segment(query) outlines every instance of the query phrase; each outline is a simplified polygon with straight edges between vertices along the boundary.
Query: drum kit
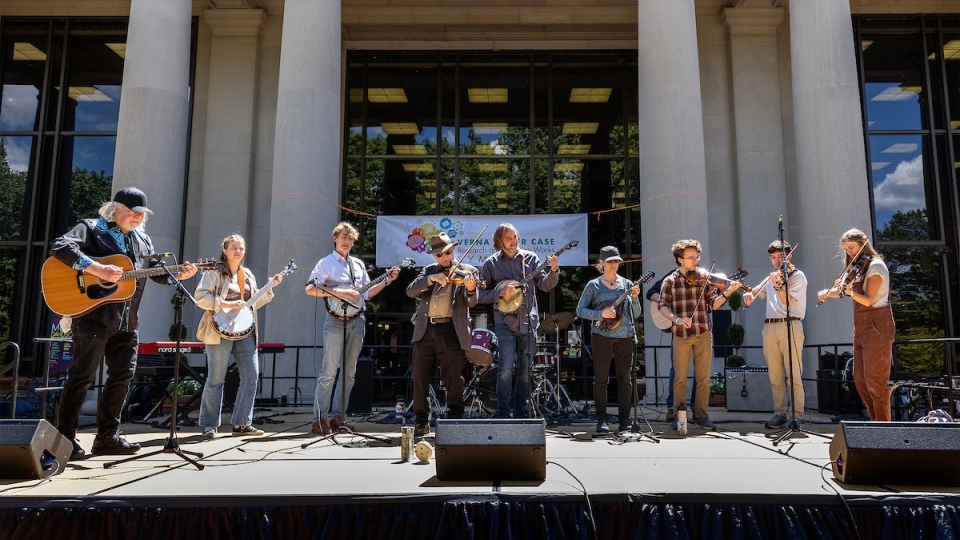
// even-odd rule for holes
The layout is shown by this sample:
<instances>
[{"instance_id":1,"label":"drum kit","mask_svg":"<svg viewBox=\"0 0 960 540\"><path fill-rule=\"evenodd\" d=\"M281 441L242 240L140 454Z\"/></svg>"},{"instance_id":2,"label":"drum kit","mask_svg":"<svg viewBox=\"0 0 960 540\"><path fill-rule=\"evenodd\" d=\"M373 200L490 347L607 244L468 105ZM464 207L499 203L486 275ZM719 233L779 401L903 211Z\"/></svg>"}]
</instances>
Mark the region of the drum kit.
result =
<instances>
[{"instance_id":1,"label":"drum kit","mask_svg":"<svg viewBox=\"0 0 960 540\"><path fill-rule=\"evenodd\" d=\"M559 331L569 326L574 320L574 313L561 312L554 314L543 314L537 331L538 341L530 365L531 379L530 408L536 416L545 418L568 417L571 413L579 414L566 389L560 383L560 350ZM475 371L464 387L463 401L468 415L474 413L494 415L497 410L497 395L496 388L500 365L495 360L498 353L497 337L491 330L480 328L473 331L471 348L466 354ZM553 332L556 340L552 343L545 340Z\"/></svg>"}]
</instances>

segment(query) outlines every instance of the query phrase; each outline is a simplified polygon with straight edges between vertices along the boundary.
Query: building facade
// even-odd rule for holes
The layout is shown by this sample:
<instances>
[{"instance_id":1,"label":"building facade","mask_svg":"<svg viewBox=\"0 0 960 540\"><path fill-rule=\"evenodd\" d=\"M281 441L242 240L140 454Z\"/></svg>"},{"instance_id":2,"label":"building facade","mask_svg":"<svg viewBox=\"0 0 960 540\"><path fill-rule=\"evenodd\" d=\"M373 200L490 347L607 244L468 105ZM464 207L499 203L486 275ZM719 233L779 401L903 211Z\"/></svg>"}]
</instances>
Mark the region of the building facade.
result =
<instances>
[{"instance_id":1,"label":"building facade","mask_svg":"<svg viewBox=\"0 0 960 540\"><path fill-rule=\"evenodd\" d=\"M869 231L891 266L899 338L957 336L960 133L960 10L954 1L833 0L495 0L486 5L454 0L73 0L6 0L0 8L0 127L3 225L0 235L0 338L19 342L29 360L43 353L28 341L49 334L52 320L40 294L39 270L52 240L124 185L143 187L155 212L147 226L157 248L191 260L216 255L221 237L236 231L248 238L249 266L260 277L276 272L292 259L305 268L333 250L330 232L341 218L355 222L364 236L355 250L373 263L376 215L590 213L590 254L611 243L633 260L627 275L673 270L670 245L683 237L704 243L703 266L730 273L740 267L762 277L769 269L765 246L777 236L781 216L788 241L803 244L795 260L808 276L811 295L832 283L841 267L837 240L851 226ZM288 279L261 317L264 340L317 346L325 310L304 295L297 279ZM381 295L367 321L372 346L408 345L410 304L398 286ZM807 344L848 343L853 332L850 306L833 301L806 313ZM168 289L147 286L140 340L165 340L173 317ZM573 311L583 283L597 275L592 268L566 267L558 290L540 299L548 312ZM932 373L956 352L944 347L917 354L909 368ZM763 313L755 308L740 315L750 344L758 345ZM662 335L648 323L643 335L648 346L659 345ZM306 351L299 362L302 373L313 373ZM289 377L295 368L288 363L272 374ZM195 327L200 314L187 310L187 327ZM666 368L647 362L648 375ZM810 374L818 359L804 358ZM747 361L763 364L758 350Z\"/></svg>"}]
</instances>

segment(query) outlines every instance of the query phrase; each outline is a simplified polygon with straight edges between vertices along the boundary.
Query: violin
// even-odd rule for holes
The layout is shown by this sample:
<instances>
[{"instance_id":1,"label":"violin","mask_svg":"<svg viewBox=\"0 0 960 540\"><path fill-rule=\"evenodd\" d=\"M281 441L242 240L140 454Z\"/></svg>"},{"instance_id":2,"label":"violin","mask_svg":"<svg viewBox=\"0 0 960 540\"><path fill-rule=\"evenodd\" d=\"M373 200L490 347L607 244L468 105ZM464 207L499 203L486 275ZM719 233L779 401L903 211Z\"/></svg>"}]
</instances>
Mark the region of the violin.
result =
<instances>
[{"instance_id":1,"label":"violin","mask_svg":"<svg viewBox=\"0 0 960 540\"><path fill-rule=\"evenodd\" d=\"M867 255L860 255L858 259L855 260L848 270L843 273L838 281L838 295L842 298L847 296L846 289L849 284L862 270L869 262Z\"/></svg>"},{"instance_id":2,"label":"violin","mask_svg":"<svg viewBox=\"0 0 960 540\"><path fill-rule=\"evenodd\" d=\"M472 276L473 280L476 281L478 287L482 289L486 289L486 283L480 280L478 272L471 272L457 268L450 267L438 272L448 277L452 283L456 286L462 285L468 276Z\"/></svg>"},{"instance_id":3,"label":"violin","mask_svg":"<svg viewBox=\"0 0 960 540\"><path fill-rule=\"evenodd\" d=\"M689 286L695 286L708 284L716 288L722 288L728 284L739 280L748 275L748 270L739 269L728 277L724 274L720 273L711 273L701 268L687 272L685 276L686 281Z\"/></svg>"}]
</instances>

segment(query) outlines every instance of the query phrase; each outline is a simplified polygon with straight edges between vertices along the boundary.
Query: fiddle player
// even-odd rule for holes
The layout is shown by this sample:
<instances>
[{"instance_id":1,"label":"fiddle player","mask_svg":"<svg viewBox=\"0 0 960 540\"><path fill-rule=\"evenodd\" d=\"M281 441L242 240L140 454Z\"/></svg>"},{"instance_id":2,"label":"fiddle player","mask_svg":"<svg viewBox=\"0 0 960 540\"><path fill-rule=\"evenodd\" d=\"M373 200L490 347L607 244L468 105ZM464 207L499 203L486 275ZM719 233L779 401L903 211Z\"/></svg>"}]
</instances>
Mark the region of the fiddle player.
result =
<instances>
[{"instance_id":1,"label":"fiddle player","mask_svg":"<svg viewBox=\"0 0 960 540\"><path fill-rule=\"evenodd\" d=\"M509 283L501 289L490 287L478 292L478 302L493 304L502 298L513 296L517 292L522 293L523 300L516 312L509 314L494 309L494 332L498 340L500 363L497 384L497 418L507 418L512 413L515 418L527 417L527 398L529 394L531 356L534 351L535 334L539 325L538 306L534 287L516 288L516 283L531 275L541 264L536 253L519 248L520 239L518 231L511 223L501 223L493 234L494 247L497 251L483 262L481 273L481 281L488 284L499 284L502 280ZM533 281L537 288L545 292L552 290L558 282L559 277L558 256L552 253L547 259L551 271L536 276ZM512 384L516 368L516 385Z\"/></svg>"},{"instance_id":2,"label":"fiddle player","mask_svg":"<svg viewBox=\"0 0 960 540\"><path fill-rule=\"evenodd\" d=\"M876 421L891 421L890 389L888 383L892 361L892 347L896 330L890 302L890 284L889 271L881 256L873 247L865 233L858 229L850 229L843 234L840 240L840 246L844 253L845 270L831 288L818 292L818 298L821 303L827 298L849 297L854 303L854 334L853 369L855 386L865 405L869 418Z\"/></svg>"},{"instance_id":3,"label":"fiddle player","mask_svg":"<svg viewBox=\"0 0 960 540\"><path fill-rule=\"evenodd\" d=\"M425 267L406 289L407 296L419 300L413 319L414 325L411 371L413 387L413 410L416 416L415 438L430 434L428 394L436 363L440 365L440 375L446 389L447 403L447 418L460 419L464 409L462 398L464 381L461 374L467 362L465 351L470 348L472 336L469 308L477 304L475 267L463 264L451 272L455 257L454 248L460 243L452 241L445 232L431 237L427 252L433 256L436 262Z\"/></svg>"},{"instance_id":4,"label":"fiddle player","mask_svg":"<svg viewBox=\"0 0 960 540\"><path fill-rule=\"evenodd\" d=\"M638 299L640 292L639 285L620 276L617 271L623 261L616 246L601 247L597 268L603 274L587 283L582 293L576 312L577 316L583 319L596 321L611 320L617 317L617 309L612 304L629 290L630 304L620 315L619 322L614 328L606 329L601 326L591 325L595 380L594 385L594 397L597 414L597 433L609 433L607 409L607 391L611 358L615 366L617 382L619 431L630 431L629 417L631 404L630 371L633 357L636 350L634 321L626 319L629 312L633 320L642 316L642 309ZM602 304L611 304L601 310Z\"/></svg>"},{"instance_id":5,"label":"fiddle player","mask_svg":"<svg viewBox=\"0 0 960 540\"><path fill-rule=\"evenodd\" d=\"M786 391L785 380L792 380L793 420L802 422L804 407L804 393L802 381L802 349L805 338L802 323L805 314L807 281L805 275L791 263L787 268L787 283L783 282L783 267L785 260L789 262L793 249L789 243L777 240L770 243L767 252L774 270L755 291L743 293L744 304L748 307L758 298L766 300L765 324L762 331L763 351L767 365L775 411L773 417L764 426L768 428L783 427L788 421L787 413L789 409ZM789 324L790 339L788 349L788 328ZM789 318L787 311L789 303Z\"/></svg>"},{"instance_id":6,"label":"fiddle player","mask_svg":"<svg viewBox=\"0 0 960 540\"><path fill-rule=\"evenodd\" d=\"M357 363L365 332L365 317L362 310L351 316L345 316L329 313L324 325L324 349L321 366L317 371L317 383L314 406L314 420L311 427L313 433L327 435L342 425L345 412L340 410L344 391L348 400L354 383ZM359 231L349 222L339 222L333 230L334 251L318 261L311 274L305 293L310 296L319 297L332 296L312 284L317 283L341 297L355 303L372 298L399 277L399 267L391 268L385 281L367 290L362 300L358 289L369 283L370 279L362 261L348 254L359 237ZM345 373L338 373L343 354L346 359ZM336 390L331 403L331 393L336 382ZM343 424L352 431L352 426Z\"/></svg>"},{"instance_id":7,"label":"fiddle player","mask_svg":"<svg viewBox=\"0 0 960 540\"><path fill-rule=\"evenodd\" d=\"M691 354L693 355L696 392L694 399L694 417L703 429L716 430L715 424L709 420L707 409L710 386L710 369L712 353L712 327L707 308L719 309L727 299L729 294L741 287L740 282L732 281L723 293L719 293L713 278L706 270L697 267L702 249L700 241L690 239L677 241L671 248L678 268L663 278L658 307L663 316L673 321L673 362L676 375L674 386L674 417L677 409L677 402L684 403L686 395L686 384ZM674 429L678 428L676 418L670 426Z\"/></svg>"}]
</instances>

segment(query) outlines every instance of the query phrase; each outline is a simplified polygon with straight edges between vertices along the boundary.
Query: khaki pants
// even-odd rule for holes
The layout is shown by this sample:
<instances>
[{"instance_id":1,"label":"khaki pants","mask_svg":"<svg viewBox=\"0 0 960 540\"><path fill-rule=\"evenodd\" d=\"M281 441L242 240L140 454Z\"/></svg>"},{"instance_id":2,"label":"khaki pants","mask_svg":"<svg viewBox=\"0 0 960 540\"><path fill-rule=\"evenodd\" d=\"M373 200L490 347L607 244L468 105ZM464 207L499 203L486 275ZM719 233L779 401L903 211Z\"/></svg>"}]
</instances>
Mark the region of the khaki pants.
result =
<instances>
[{"instance_id":1,"label":"khaki pants","mask_svg":"<svg viewBox=\"0 0 960 540\"><path fill-rule=\"evenodd\" d=\"M788 350L787 339L787 322L771 323L764 323L762 334L763 352L767 363L775 413L789 419L787 413L791 408L791 404L787 398L785 381L789 381L792 373L793 380L792 391L795 398L793 419L802 419L804 412L804 391L802 381L802 349L804 341L804 333L801 321L789 321L791 332L791 351ZM792 367L788 360L788 351L792 360Z\"/></svg>"},{"instance_id":2,"label":"khaki pants","mask_svg":"<svg viewBox=\"0 0 960 540\"><path fill-rule=\"evenodd\" d=\"M673 361L675 373L674 392L675 400L674 413L681 402L685 404L687 376L688 378L691 352L694 359L694 376L696 383L696 394L694 401L694 419L708 419L707 407L710 390L710 371L713 345L712 340L712 333L708 332L697 336L684 338L675 336L673 342L674 352Z\"/></svg>"}]
</instances>

